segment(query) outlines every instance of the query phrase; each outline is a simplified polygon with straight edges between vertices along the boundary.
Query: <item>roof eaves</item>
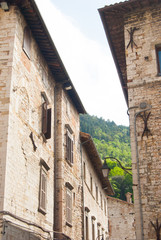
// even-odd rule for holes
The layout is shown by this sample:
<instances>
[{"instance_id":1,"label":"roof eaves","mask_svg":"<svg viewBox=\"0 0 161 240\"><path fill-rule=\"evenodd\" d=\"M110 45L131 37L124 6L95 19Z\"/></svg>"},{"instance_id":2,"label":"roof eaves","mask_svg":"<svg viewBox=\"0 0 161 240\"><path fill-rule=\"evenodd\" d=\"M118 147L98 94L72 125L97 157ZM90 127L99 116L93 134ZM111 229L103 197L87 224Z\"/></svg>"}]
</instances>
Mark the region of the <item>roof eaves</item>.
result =
<instances>
[{"instance_id":1,"label":"roof eaves","mask_svg":"<svg viewBox=\"0 0 161 240\"><path fill-rule=\"evenodd\" d=\"M56 82L59 82L63 84L65 83L69 83L72 87L73 88L69 91L67 93L71 99L74 105L75 105L78 112L84 114L86 113L86 111L70 78L61 59L52 39L46 26L37 6L34 0L8 0L9 4L17 5L20 9L30 27L31 30L34 36L47 63L53 75ZM41 32L42 38L40 36L37 32L36 30L40 30L41 28ZM44 36L45 38L45 44L44 41ZM33 18L34 20L34 25L33 22Z\"/></svg>"}]
</instances>

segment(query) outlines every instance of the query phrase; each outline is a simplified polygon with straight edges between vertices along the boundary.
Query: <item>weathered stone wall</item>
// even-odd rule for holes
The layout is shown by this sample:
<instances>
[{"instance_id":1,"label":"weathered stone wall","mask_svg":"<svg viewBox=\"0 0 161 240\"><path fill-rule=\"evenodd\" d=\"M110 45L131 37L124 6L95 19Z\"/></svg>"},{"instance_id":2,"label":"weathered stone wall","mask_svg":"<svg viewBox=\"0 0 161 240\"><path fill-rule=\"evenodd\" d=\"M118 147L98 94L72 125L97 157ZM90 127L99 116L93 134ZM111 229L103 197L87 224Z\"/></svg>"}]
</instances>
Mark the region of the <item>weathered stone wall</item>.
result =
<instances>
[{"instance_id":1,"label":"weathered stone wall","mask_svg":"<svg viewBox=\"0 0 161 240\"><path fill-rule=\"evenodd\" d=\"M134 205L126 202L127 201L122 201L122 200L110 197L107 197L108 212L109 226L109 240L126 240L124 239L130 240L134 240L136 239L135 230L134 208Z\"/></svg>"},{"instance_id":2,"label":"weathered stone wall","mask_svg":"<svg viewBox=\"0 0 161 240\"><path fill-rule=\"evenodd\" d=\"M130 14L125 17L125 47L127 46L130 40L128 30L132 27L136 27L139 29L135 31L133 38L138 47L131 48L131 45L126 51L126 57L127 69L128 85L130 121L132 155L133 175L136 221L137 235L137 239L151 240L156 238L156 234L150 220L155 224L157 218L161 224L161 211L160 213L161 205L160 197L161 191L161 181L160 177L161 165L161 147L161 136L160 132L161 120L161 110L160 106L161 98L161 94L160 90L161 84L161 76L159 76L157 71L156 48L155 50L156 45L161 44L161 14L160 16L161 9L161 5L159 4L154 7L150 7ZM142 102L149 104L144 109L139 107Z\"/></svg>"},{"instance_id":3,"label":"weathered stone wall","mask_svg":"<svg viewBox=\"0 0 161 240\"><path fill-rule=\"evenodd\" d=\"M83 146L83 154L82 154L84 173L84 202L85 214L85 218L88 217L88 239L90 240L94 239L92 237L92 222L94 225L94 230L95 240L98 236L98 230L100 235L103 234L105 240L107 239L108 235L108 227L107 200L107 196L105 192L106 191L102 189L102 185L98 176L85 149ZM85 237L86 235L86 220L85 223L85 227L84 232L85 230ZM96 193L96 186L98 190L98 195ZM97 200L96 194L99 198ZM91 176L92 178L92 185L91 182Z\"/></svg>"},{"instance_id":4,"label":"weathered stone wall","mask_svg":"<svg viewBox=\"0 0 161 240\"><path fill-rule=\"evenodd\" d=\"M16 20L14 15L9 12L5 13L1 8L0 11L0 17L1 15L0 22L0 76L0 133L1 131L0 138L0 210L3 210L4 192L5 177L6 165L6 156L8 137L9 106L10 100L10 92L11 82L12 66L13 50L14 40L15 30L15 26Z\"/></svg>"},{"instance_id":5,"label":"weathered stone wall","mask_svg":"<svg viewBox=\"0 0 161 240\"><path fill-rule=\"evenodd\" d=\"M56 155L55 178L56 184L55 188L56 192L55 194L56 198L55 203L55 230L63 233L68 236L72 239L82 239L82 189L81 170L80 147L79 135L80 129L79 114L71 100L65 90L63 90L61 85L57 85L56 90L56 151ZM66 218L67 213L66 212L66 182L70 183L73 188L72 193L72 224L70 227L67 223ZM73 156L74 154L73 164L70 164L66 159L66 150L67 146L66 139L67 129L67 125L71 128L74 145L73 146ZM61 234L57 234L57 237L62 238Z\"/></svg>"},{"instance_id":6,"label":"weathered stone wall","mask_svg":"<svg viewBox=\"0 0 161 240\"><path fill-rule=\"evenodd\" d=\"M26 23L23 17L16 7L11 7L9 12L3 12L0 8L1 14L0 25L5 27L8 31L3 30L4 38L2 38L2 42L4 54L3 58L7 61L3 63L1 71L3 77L1 82L2 86L0 93L2 96L0 107L3 111L1 121L1 127L6 128L4 134L2 134L1 147L3 147L3 161L6 161L5 180L0 182L5 186L4 195L4 204L3 209L15 215L11 216L6 215L5 218L21 226L23 225L23 221L13 218L17 216L34 223L42 227L51 231L53 230L53 172L54 160L53 155L54 145L53 141L54 131L54 81L34 39L31 39L31 53L30 60L22 49L23 43L23 34ZM52 130L51 139L44 142L42 135L41 126L42 101L41 92L45 92L52 110ZM40 169L40 163L41 157L50 168L47 173L47 194L46 215L38 211L39 201ZM42 234L46 234L38 228L34 228L25 224L26 227ZM42 76L42 71L46 71L47 81L43 83ZM30 136L31 132L33 135L33 140L36 146L36 151L34 151L33 144ZM9 109L9 119L7 122L7 113ZM8 140L7 137L7 124L8 126ZM7 148L7 153L5 157L6 146ZM4 50L6 47L6 54ZM13 59L11 58L13 52Z\"/></svg>"}]
</instances>

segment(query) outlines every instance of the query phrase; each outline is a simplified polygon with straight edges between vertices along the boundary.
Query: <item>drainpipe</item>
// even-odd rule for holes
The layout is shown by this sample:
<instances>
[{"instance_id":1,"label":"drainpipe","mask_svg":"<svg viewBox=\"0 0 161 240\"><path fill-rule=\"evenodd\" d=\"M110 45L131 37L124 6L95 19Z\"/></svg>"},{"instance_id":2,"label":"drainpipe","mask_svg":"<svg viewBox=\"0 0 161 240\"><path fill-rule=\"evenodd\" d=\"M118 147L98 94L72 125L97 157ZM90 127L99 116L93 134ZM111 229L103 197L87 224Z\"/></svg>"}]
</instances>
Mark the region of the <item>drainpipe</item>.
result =
<instances>
[{"instance_id":1,"label":"drainpipe","mask_svg":"<svg viewBox=\"0 0 161 240\"><path fill-rule=\"evenodd\" d=\"M138 189L139 205L139 209L141 225L141 239L139 240L144 240L144 236L143 223L143 214L142 209L141 192L140 176L139 171L139 155L138 150L137 137L136 122L137 118L139 115L139 114L147 111L151 109L152 107L152 106L144 102L142 102L139 106L135 106L128 109L129 110L136 108L140 108L141 110L135 113L134 118L134 127L135 143L136 159L137 169L137 173Z\"/></svg>"}]
</instances>

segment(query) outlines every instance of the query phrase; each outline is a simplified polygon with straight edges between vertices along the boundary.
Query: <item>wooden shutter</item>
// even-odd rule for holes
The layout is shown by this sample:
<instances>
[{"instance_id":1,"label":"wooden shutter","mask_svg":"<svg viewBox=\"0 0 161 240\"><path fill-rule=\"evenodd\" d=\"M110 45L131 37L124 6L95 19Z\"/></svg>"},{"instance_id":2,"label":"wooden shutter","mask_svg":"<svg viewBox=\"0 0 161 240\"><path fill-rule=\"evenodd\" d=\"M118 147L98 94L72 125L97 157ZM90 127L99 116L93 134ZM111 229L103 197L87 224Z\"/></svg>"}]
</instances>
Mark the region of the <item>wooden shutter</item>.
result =
<instances>
[{"instance_id":1,"label":"wooden shutter","mask_svg":"<svg viewBox=\"0 0 161 240\"><path fill-rule=\"evenodd\" d=\"M73 163L73 141L68 131L67 132L67 141L66 139L67 143L67 160L72 163Z\"/></svg>"},{"instance_id":2,"label":"wooden shutter","mask_svg":"<svg viewBox=\"0 0 161 240\"><path fill-rule=\"evenodd\" d=\"M41 174L40 179L41 177L40 182L40 201L39 205L40 209L45 211L46 209L46 200L47 184L47 175L44 169L43 170L43 166L41 169Z\"/></svg>"},{"instance_id":3,"label":"wooden shutter","mask_svg":"<svg viewBox=\"0 0 161 240\"><path fill-rule=\"evenodd\" d=\"M30 58L31 43L31 33L29 27L26 26L24 30L24 36L23 45L23 49L29 58Z\"/></svg>"},{"instance_id":4,"label":"wooden shutter","mask_svg":"<svg viewBox=\"0 0 161 240\"><path fill-rule=\"evenodd\" d=\"M47 130L45 134L46 139L50 139L51 137L51 108L47 109Z\"/></svg>"},{"instance_id":5,"label":"wooden shutter","mask_svg":"<svg viewBox=\"0 0 161 240\"><path fill-rule=\"evenodd\" d=\"M47 104L45 101L42 105L42 133L45 135L47 132Z\"/></svg>"},{"instance_id":6,"label":"wooden shutter","mask_svg":"<svg viewBox=\"0 0 161 240\"><path fill-rule=\"evenodd\" d=\"M67 188L66 204L66 217L67 223L72 224L72 194L71 190Z\"/></svg>"}]
</instances>

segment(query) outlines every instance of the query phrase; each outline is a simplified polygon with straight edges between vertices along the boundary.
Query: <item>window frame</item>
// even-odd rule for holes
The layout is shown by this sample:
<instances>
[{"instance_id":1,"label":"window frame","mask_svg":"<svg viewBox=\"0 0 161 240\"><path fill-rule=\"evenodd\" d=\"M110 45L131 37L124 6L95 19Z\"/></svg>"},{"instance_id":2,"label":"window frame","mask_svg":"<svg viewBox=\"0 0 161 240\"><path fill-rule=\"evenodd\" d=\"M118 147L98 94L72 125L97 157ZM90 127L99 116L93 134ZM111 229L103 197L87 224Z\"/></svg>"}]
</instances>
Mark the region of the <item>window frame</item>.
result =
<instances>
[{"instance_id":1,"label":"window frame","mask_svg":"<svg viewBox=\"0 0 161 240\"><path fill-rule=\"evenodd\" d=\"M38 208L39 212L40 212L45 215L46 214L47 202L47 180L48 172L50 168L47 164L42 158L40 161L40 174L39 191L39 204ZM44 184L43 181L43 180L45 180Z\"/></svg>"},{"instance_id":2,"label":"window frame","mask_svg":"<svg viewBox=\"0 0 161 240\"><path fill-rule=\"evenodd\" d=\"M42 119L41 124L42 124L41 128L42 134L44 138L44 141L46 141L46 140L51 138L51 123L52 111L50 106L49 108L49 102L45 93L43 91L41 94L43 102L41 106L42 110Z\"/></svg>"},{"instance_id":3,"label":"window frame","mask_svg":"<svg viewBox=\"0 0 161 240\"><path fill-rule=\"evenodd\" d=\"M66 224L70 227L72 227L72 194L73 186L68 182L66 182L65 186L66 184Z\"/></svg>"},{"instance_id":4,"label":"window frame","mask_svg":"<svg viewBox=\"0 0 161 240\"><path fill-rule=\"evenodd\" d=\"M86 238L84 239L89 240L89 218L87 214L85 216L85 236Z\"/></svg>"},{"instance_id":5,"label":"window frame","mask_svg":"<svg viewBox=\"0 0 161 240\"><path fill-rule=\"evenodd\" d=\"M96 201L98 204L98 186L96 185L95 184L96 188Z\"/></svg>"},{"instance_id":6,"label":"window frame","mask_svg":"<svg viewBox=\"0 0 161 240\"><path fill-rule=\"evenodd\" d=\"M160 46L156 46L156 54L157 66L157 70L158 76L161 76L161 56L159 60L159 54L157 53L161 52L161 46L159 45Z\"/></svg>"},{"instance_id":7,"label":"window frame","mask_svg":"<svg viewBox=\"0 0 161 240\"><path fill-rule=\"evenodd\" d=\"M70 124L65 124L66 132L66 159L68 163L72 166L74 162L74 139L73 132L70 126L68 125Z\"/></svg>"},{"instance_id":8,"label":"window frame","mask_svg":"<svg viewBox=\"0 0 161 240\"><path fill-rule=\"evenodd\" d=\"M39 198L39 211L40 211L44 214L46 214L46 209L47 193L47 172L43 166L41 166L40 173L40 183ZM45 182L42 181L44 180Z\"/></svg>"},{"instance_id":9,"label":"window frame","mask_svg":"<svg viewBox=\"0 0 161 240\"><path fill-rule=\"evenodd\" d=\"M91 173L90 175L90 189L92 195L93 193L93 178Z\"/></svg>"},{"instance_id":10,"label":"window frame","mask_svg":"<svg viewBox=\"0 0 161 240\"><path fill-rule=\"evenodd\" d=\"M23 48L22 46L23 50L29 59L30 59L31 51L31 31L29 27L30 26L25 26L23 36Z\"/></svg>"}]
</instances>

